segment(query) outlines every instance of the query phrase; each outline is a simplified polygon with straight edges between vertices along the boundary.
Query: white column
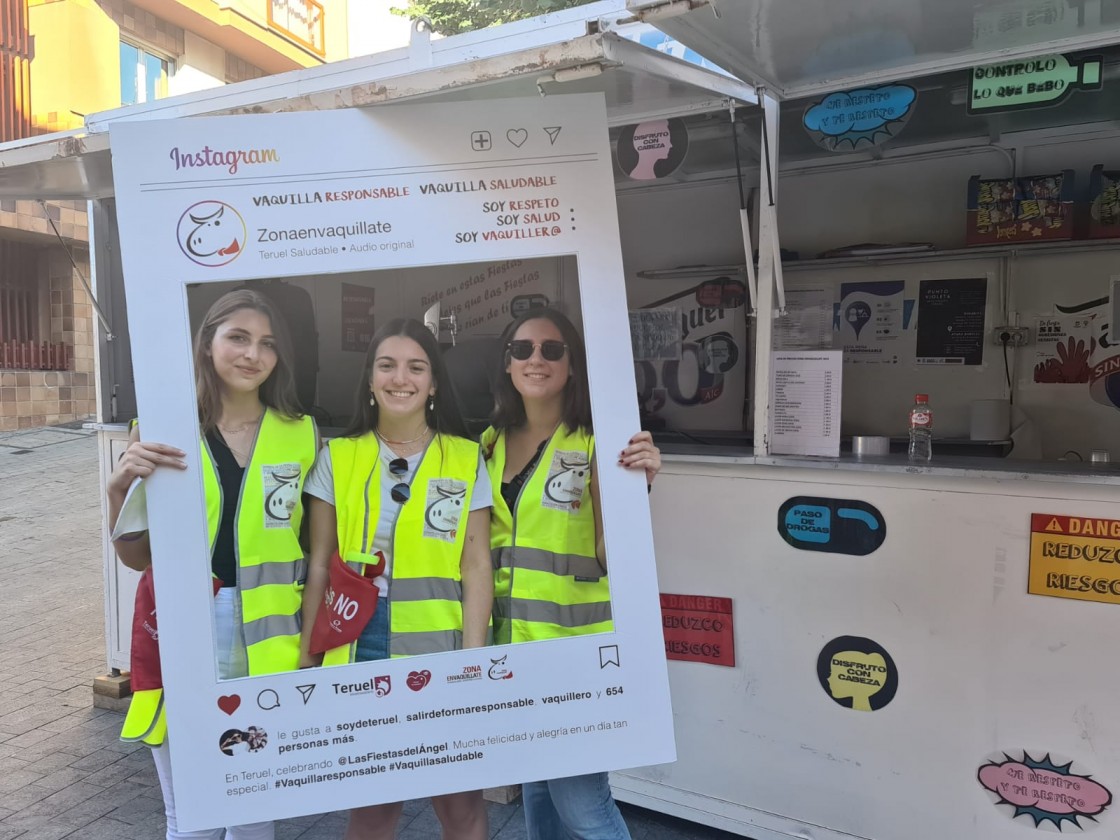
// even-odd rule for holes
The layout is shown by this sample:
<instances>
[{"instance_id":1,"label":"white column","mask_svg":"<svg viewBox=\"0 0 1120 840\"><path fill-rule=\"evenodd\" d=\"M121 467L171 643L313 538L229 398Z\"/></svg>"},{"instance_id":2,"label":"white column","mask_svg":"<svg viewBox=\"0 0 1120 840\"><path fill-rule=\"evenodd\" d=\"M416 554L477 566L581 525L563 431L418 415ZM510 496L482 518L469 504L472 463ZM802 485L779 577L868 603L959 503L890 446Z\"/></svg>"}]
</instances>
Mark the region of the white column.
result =
<instances>
[{"instance_id":1,"label":"white column","mask_svg":"<svg viewBox=\"0 0 1120 840\"><path fill-rule=\"evenodd\" d=\"M780 254L777 221L777 203L779 102L760 90L760 104L763 110L762 158L760 164L758 243L759 254L757 316L755 320L754 397L753 411L754 427L754 451L756 455L767 455L770 451L770 405L771 353L774 318L778 315L775 306L775 288L781 277Z\"/></svg>"}]
</instances>

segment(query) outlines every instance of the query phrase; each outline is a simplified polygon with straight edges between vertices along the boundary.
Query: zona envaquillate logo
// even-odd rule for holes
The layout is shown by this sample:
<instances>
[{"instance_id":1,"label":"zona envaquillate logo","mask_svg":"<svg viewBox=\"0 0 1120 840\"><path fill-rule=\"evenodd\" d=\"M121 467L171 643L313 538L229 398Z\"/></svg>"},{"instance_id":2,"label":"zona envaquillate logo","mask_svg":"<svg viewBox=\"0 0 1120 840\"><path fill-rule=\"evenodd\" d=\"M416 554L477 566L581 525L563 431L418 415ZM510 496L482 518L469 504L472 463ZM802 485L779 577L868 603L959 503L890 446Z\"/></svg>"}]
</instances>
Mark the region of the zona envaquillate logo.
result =
<instances>
[{"instance_id":1,"label":"zona envaquillate logo","mask_svg":"<svg viewBox=\"0 0 1120 840\"><path fill-rule=\"evenodd\" d=\"M184 254L193 262L208 267L216 267L228 264L238 257L244 249L247 239L247 229L243 218L233 206L218 200L207 200L195 203L186 209L179 220L177 228L177 240Z\"/></svg>"}]
</instances>

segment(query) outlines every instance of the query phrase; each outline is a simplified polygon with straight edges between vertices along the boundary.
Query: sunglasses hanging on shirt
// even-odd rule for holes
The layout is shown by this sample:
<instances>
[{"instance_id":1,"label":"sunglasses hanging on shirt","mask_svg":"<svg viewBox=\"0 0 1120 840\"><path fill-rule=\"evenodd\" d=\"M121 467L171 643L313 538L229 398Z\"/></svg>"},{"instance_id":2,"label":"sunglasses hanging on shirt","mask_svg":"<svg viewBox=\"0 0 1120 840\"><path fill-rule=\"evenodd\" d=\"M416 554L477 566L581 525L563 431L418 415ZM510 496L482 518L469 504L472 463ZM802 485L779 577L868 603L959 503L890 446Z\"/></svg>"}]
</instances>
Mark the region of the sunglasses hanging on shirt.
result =
<instances>
[{"instance_id":1,"label":"sunglasses hanging on shirt","mask_svg":"<svg viewBox=\"0 0 1120 840\"><path fill-rule=\"evenodd\" d=\"M550 339L538 344L526 339L521 340L512 340L507 344L507 348L512 358L521 361L526 361L531 358L536 348L540 348L542 358L547 361L554 362L563 358L568 348L565 342Z\"/></svg>"},{"instance_id":2,"label":"sunglasses hanging on shirt","mask_svg":"<svg viewBox=\"0 0 1120 840\"><path fill-rule=\"evenodd\" d=\"M406 482L402 480L391 488L390 495L394 502L401 504L407 502L410 498L410 485ZM391 460L388 465L390 473L399 479L408 473L408 463L405 458L399 457Z\"/></svg>"}]
</instances>

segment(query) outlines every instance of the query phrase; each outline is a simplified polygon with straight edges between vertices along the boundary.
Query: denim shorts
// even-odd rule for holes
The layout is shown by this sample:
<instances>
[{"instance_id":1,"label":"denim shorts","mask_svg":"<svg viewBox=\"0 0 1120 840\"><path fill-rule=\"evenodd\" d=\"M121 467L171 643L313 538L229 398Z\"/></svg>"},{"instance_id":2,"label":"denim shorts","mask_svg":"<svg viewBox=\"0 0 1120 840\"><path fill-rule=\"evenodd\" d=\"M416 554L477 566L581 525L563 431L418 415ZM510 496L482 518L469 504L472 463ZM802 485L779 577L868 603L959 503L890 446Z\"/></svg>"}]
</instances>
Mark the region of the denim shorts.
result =
<instances>
[{"instance_id":1,"label":"denim shorts","mask_svg":"<svg viewBox=\"0 0 1120 840\"><path fill-rule=\"evenodd\" d=\"M377 609L357 640L355 661L375 661L389 658L389 610L387 598L378 598Z\"/></svg>"}]
</instances>

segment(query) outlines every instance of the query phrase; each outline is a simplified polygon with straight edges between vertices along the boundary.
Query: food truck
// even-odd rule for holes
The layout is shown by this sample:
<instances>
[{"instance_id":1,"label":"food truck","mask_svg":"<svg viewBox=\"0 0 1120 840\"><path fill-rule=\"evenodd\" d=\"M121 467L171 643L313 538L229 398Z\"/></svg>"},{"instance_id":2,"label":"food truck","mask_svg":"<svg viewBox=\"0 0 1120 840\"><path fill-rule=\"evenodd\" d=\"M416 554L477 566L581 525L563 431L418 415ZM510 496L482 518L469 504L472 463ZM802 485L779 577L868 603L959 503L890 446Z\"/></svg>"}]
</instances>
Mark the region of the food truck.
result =
<instances>
[{"instance_id":1,"label":"food truck","mask_svg":"<svg viewBox=\"0 0 1120 840\"><path fill-rule=\"evenodd\" d=\"M1106 703L1120 686L1107 665L1120 618L1118 439L1114 276L1120 277L1117 8L1110 0L807 2L638 2L602 3L493 31L430 42L420 31L408 49L89 117L86 131L0 149L0 195L89 199L96 294L114 317L114 340L99 343L99 431L104 471L119 453L135 403L130 387L106 125L116 121L598 91L607 99L639 404L664 453L665 465L650 498L679 761L611 774L617 798L756 838L1013 838L1034 831L1115 833L1120 734ZM105 545L108 665L126 669L132 579ZM332 323L331 344L320 343L315 403L332 419L346 411L330 372L348 369ZM560 260L516 272L526 298L564 305L569 268ZM912 463L905 455L908 414L917 393L928 394L934 417L933 459ZM446 331L453 311L458 340L488 337L452 297L409 303ZM314 300L318 330L345 310L341 289L333 300ZM513 279L499 263L482 278Z\"/></svg>"}]
</instances>

